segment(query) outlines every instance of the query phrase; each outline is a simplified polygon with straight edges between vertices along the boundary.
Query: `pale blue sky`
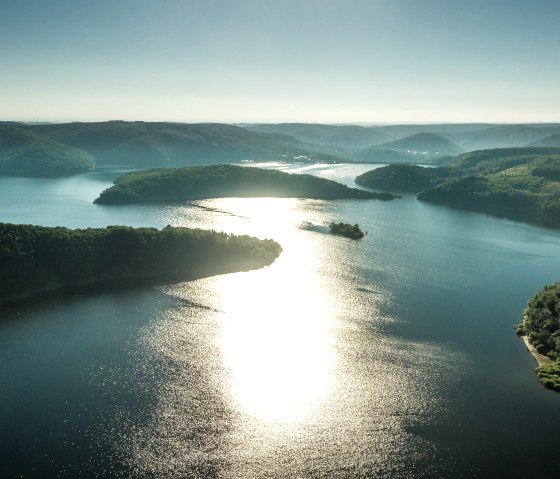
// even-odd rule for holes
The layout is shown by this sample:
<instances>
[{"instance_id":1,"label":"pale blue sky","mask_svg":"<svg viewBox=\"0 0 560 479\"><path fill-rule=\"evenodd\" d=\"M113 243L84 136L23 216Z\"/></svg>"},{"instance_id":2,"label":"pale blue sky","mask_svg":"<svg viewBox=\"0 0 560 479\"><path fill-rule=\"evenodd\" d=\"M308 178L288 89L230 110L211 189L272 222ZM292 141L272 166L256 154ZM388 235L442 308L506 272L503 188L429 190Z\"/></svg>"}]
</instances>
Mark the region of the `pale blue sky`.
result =
<instances>
[{"instance_id":1,"label":"pale blue sky","mask_svg":"<svg viewBox=\"0 0 560 479\"><path fill-rule=\"evenodd\" d=\"M511 122L560 121L560 0L276 0L0 0L0 119L102 120L115 119L239 122L387 122L488 121Z\"/></svg>"}]
</instances>

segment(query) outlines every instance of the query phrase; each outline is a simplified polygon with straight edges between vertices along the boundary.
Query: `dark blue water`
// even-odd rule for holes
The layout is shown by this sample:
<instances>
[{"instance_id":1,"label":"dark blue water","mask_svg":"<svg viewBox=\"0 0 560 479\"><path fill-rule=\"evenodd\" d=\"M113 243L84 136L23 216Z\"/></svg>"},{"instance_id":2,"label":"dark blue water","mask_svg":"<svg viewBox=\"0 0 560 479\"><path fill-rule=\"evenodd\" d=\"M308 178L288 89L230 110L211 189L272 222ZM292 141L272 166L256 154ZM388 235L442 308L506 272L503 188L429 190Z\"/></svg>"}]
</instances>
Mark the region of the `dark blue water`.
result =
<instances>
[{"instance_id":1,"label":"dark blue water","mask_svg":"<svg viewBox=\"0 0 560 479\"><path fill-rule=\"evenodd\" d=\"M111 171L61 180L0 178L0 221L79 227L119 224L163 226L167 224L203 227L278 239L285 251L270 268L161 287L72 297L0 311L0 477L376 477L399 478L456 477L557 477L555 463L557 433L560 428L560 396L541 387L533 373L536 364L512 331L527 301L543 284L560 280L560 233L524 224L420 203L412 195L390 202L348 200L334 202L282 199L227 199L200 201L193 205L100 207L91 202L115 175ZM302 222L312 222L319 231L331 221L358 223L369 234L359 243L301 228ZM368 167L336 165L310 168L309 172L349 183Z\"/></svg>"}]
</instances>

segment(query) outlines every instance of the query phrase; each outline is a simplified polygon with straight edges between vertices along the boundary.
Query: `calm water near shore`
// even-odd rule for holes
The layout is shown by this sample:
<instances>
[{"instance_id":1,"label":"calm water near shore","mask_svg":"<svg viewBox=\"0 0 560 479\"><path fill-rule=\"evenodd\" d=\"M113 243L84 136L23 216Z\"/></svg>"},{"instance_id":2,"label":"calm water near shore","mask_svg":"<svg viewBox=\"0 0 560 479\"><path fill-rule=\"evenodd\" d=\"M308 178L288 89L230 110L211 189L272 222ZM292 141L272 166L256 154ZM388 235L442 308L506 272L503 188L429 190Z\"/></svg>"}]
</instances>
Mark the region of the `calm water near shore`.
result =
<instances>
[{"instance_id":1,"label":"calm water near shore","mask_svg":"<svg viewBox=\"0 0 560 479\"><path fill-rule=\"evenodd\" d=\"M0 310L0 478L91 477L205 478L326 477L435 478L440 477L557 478L557 439L560 428L560 396L540 386L533 371L537 365L513 330L528 299L545 284L560 280L560 232L502 219L420 203L411 194L390 202L372 200L222 199L199 201L192 205L96 206L91 202L117 175L109 170L72 178L51 180L0 177L0 221L74 227L115 225L200 227L276 239L285 251L270 268L159 287L78 296ZM364 165L272 166L268 167L315 174L353 185L353 177L373 167ZM356 222L368 234L359 242L301 228L308 221L320 230L332 221Z\"/></svg>"}]
</instances>

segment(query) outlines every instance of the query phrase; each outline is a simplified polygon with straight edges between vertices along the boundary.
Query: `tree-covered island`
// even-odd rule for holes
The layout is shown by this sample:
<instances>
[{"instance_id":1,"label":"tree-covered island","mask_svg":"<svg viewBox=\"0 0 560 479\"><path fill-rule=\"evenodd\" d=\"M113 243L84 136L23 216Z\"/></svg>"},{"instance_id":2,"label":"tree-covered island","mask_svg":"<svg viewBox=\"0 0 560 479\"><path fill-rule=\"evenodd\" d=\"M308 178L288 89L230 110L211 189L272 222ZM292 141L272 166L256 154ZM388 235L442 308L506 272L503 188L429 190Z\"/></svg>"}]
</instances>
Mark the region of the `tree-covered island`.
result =
<instances>
[{"instance_id":1,"label":"tree-covered island","mask_svg":"<svg viewBox=\"0 0 560 479\"><path fill-rule=\"evenodd\" d=\"M352 239L360 239L364 237L364 233L360 228L358 224L353 225L346 223L336 223L332 222L329 226L330 232L333 234L346 237Z\"/></svg>"},{"instance_id":2,"label":"tree-covered island","mask_svg":"<svg viewBox=\"0 0 560 479\"><path fill-rule=\"evenodd\" d=\"M91 290L103 284L116 285L120 287L132 284L150 284L179 281L218 274L255 269L271 264L281 252L281 245L271 240L262 240L247 236L237 236L211 231L167 226L161 230L154 228L134 228L123 226L112 226L106 228L70 229L0 223L0 303L20 301L30 297L43 295L59 290Z\"/></svg>"},{"instance_id":3,"label":"tree-covered island","mask_svg":"<svg viewBox=\"0 0 560 479\"><path fill-rule=\"evenodd\" d=\"M110 188L104 190L94 202L98 204L119 204L165 202L178 202L201 199L225 197L273 197L323 199L329 200L350 198L390 200L399 197L395 194L371 192L348 187L334 181L306 174L291 174L273 170L224 164L179 168L159 169L129 173L119 177Z\"/></svg>"},{"instance_id":4,"label":"tree-covered island","mask_svg":"<svg viewBox=\"0 0 560 479\"><path fill-rule=\"evenodd\" d=\"M540 362L540 366L535 370L540 381L545 387L560 392L560 281L552 285L547 285L532 298L528 301L528 306L524 313L523 321L517 326L516 333L525 338L535 349L537 353L550 359L550 362Z\"/></svg>"}]
</instances>

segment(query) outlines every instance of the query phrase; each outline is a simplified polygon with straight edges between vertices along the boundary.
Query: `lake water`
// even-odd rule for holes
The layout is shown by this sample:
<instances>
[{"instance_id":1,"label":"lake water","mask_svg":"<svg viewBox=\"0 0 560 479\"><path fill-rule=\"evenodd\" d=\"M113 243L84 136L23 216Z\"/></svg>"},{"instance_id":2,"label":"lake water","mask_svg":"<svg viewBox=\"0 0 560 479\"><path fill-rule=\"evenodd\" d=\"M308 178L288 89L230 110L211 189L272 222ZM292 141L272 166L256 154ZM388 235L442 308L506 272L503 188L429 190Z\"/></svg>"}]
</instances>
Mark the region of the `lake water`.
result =
<instances>
[{"instance_id":1,"label":"lake water","mask_svg":"<svg viewBox=\"0 0 560 479\"><path fill-rule=\"evenodd\" d=\"M0 221L74 227L103 226L114 224L201 227L276 239L285 250L273 266L255 271L218 276L174 285L69 297L0 311L0 477L277 478L434 478L461 477L502 478L557 477L557 442L560 429L560 396L540 386L533 371L537 365L512 330L529 298L545 284L560 279L560 233L512 221L420 203L412 195L390 202L371 200L324 201L289 199L218 199L173 206L95 206L91 202L117 175L112 170L66 179L49 180L0 177ZM354 176L372 168L364 165L268 166L315 174L352 185ZM368 234L358 242L322 233L330 221L358 223ZM318 231L301 229L302 222L312 222Z\"/></svg>"}]
</instances>

